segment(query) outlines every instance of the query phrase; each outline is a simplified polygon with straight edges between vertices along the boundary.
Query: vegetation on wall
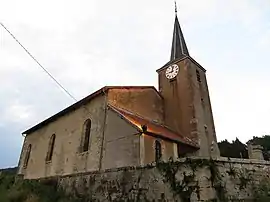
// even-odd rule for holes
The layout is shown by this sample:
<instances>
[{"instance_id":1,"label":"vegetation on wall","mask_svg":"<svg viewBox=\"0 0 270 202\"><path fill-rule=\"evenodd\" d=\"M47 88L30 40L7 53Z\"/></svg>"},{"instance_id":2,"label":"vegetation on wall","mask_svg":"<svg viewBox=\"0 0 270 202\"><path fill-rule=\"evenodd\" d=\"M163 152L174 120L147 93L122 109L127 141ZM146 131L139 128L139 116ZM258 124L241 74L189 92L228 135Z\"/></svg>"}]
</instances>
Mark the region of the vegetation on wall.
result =
<instances>
[{"instance_id":1,"label":"vegetation on wall","mask_svg":"<svg viewBox=\"0 0 270 202\"><path fill-rule=\"evenodd\" d=\"M254 186L254 185L252 186L254 198L255 200L253 201L258 202L269 202L270 200L270 182L267 180L265 179L261 181L260 182L259 184Z\"/></svg>"},{"instance_id":2,"label":"vegetation on wall","mask_svg":"<svg viewBox=\"0 0 270 202\"><path fill-rule=\"evenodd\" d=\"M226 194L226 189L224 183L222 182L220 174L217 166L214 160L210 159L194 159L186 158L187 159L183 162L176 161L175 163L172 159L168 162L158 162L157 167L160 172L164 178L164 181L170 184L171 189L176 197L180 198L184 202L190 202L193 193L197 194L197 199L200 200L200 189L198 180L196 178L195 172L200 168L208 168L210 172L210 178L207 180L211 181L212 186L216 189L217 197L220 201L226 201L225 192ZM182 166L190 168L192 172L188 174L184 172L182 178L177 177L177 173L180 171Z\"/></svg>"},{"instance_id":3,"label":"vegetation on wall","mask_svg":"<svg viewBox=\"0 0 270 202\"><path fill-rule=\"evenodd\" d=\"M71 192L68 194L61 189L58 183L62 183L56 178L52 179L34 180L23 180L14 174L17 172L2 171L0 175L0 202L83 202L102 201L119 202L124 201L135 202L142 201L149 202L153 200L148 198L151 184L145 183L144 174L148 172L147 170L152 169L151 174L154 170L156 180L163 180L166 185L171 189L171 192L166 193L161 193L156 200L164 201L169 193L177 200L181 199L181 202L188 202L202 199L201 192L202 188L198 176L202 177L197 173L206 172L205 179L209 181L209 188L213 187L216 194L211 201L214 202L220 201L224 202L229 201L240 201L238 193L247 193L249 197L255 197L254 202L266 202L270 201L270 188L269 177L266 176L264 180L256 180L255 170L249 170L244 168L236 167L231 164L224 167L222 163L211 159L199 159L187 158L183 161L173 161L172 159L168 162L158 162L156 166L157 173L153 165L137 170L133 168L128 168L120 170L110 177L106 175L86 175L85 177L69 178L68 185ZM235 189L240 192L231 193L226 189L231 185L235 186Z\"/></svg>"},{"instance_id":4,"label":"vegetation on wall","mask_svg":"<svg viewBox=\"0 0 270 202\"><path fill-rule=\"evenodd\" d=\"M216 197L209 201L220 201L225 202L233 200L234 201L238 201L238 195L233 195L227 191L226 184L228 180L234 182L235 185L238 186L238 190L249 190L248 196L253 196L255 202L270 202L270 183L269 178L258 182L257 180L253 178L255 170L250 170L243 168L239 169L234 167L230 164L229 169L225 171L225 173L220 173L219 168L215 160L209 159L191 159L187 158L185 162L175 162L171 160L167 163L163 162L158 162L157 167L164 178L164 182L169 183L170 187L176 198L180 198L182 202L187 202L191 201L192 195L196 193L197 199L195 200L200 200L200 188L199 183L197 178L196 180L196 171L201 168L205 168L209 169L210 173L209 181L214 189L216 193ZM181 173L184 167L189 168L192 172L188 173L182 172L182 178ZM226 176L226 174L231 178L229 180Z\"/></svg>"}]
</instances>

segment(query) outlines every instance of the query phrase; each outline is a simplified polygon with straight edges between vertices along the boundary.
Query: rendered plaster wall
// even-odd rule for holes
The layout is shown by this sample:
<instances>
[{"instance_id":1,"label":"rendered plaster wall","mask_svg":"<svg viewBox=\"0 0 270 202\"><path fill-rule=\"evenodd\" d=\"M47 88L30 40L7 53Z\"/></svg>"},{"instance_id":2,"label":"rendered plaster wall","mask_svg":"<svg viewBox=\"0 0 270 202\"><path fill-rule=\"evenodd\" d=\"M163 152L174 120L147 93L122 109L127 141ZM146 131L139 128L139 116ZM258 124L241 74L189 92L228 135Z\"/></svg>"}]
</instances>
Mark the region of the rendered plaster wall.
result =
<instances>
[{"instance_id":1,"label":"rendered plaster wall","mask_svg":"<svg viewBox=\"0 0 270 202\"><path fill-rule=\"evenodd\" d=\"M190 134L191 129L190 128L190 121L193 117L192 110L191 106L193 97L192 96L192 88L189 87L188 72L188 65L187 60L183 60L176 63L179 67L179 73L174 79L170 80L166 78L166 74L165 74L167 67L166 67L158 71L159 77L159 91L164 99L164 112L165 124L175 131L182 135L190 137L196 141L198 137L191 137Z\"/></svg>"},{"instance_id":2,"label":"rendered plaster wall","mask_svg":"<svg viewBox=\"0 0 270 202\"><path fill-rule=\"evenodd\" d=\"M158 93L157 91L152 88L124 88L120 89L109 89L108 96L108 103L113 105L114 106L122 108L144 117L144 118L159 122L160 123L164 123L163 116L163 101L161 97Z\"/></svg>"},{"instance_id":3,"label":"rendered plaster wall","mask_svg":"<svg viewBox=\"0 0 270 202\"><path fill-rule=\"evenodd\" d=\"M170 80L166 76L166 70L169 65L159 70L158 69L159 79L159 90L164 99L164 106L165 124L182 135L190 138L199 144L200 148L194 155L204 157L216 157L220 155L218 150L211 105L207 83L205 72L200 67L198 64L189 58L185 58L182 60L174 62L179 66L179 72L175 78ZM197 79L197 71L200 76L200 83Z\"/></svg>"},{"instance_id":4,"label":"rendered plaster wall","mask_svg":"<svg viewBox=\"0 0 270 202\"><path fill-rule=\"evenodd\" d=\"M207 83L206 74L199 66L192 61L188 60L188 64L189 68L188 67L190 78L190 82L192 87L193 101L192 100L195 113L194 120L194 124L196 127L195 133L197 133L199 145L200 145L200 149L197 154L204 157L209 156L216 157L220 156L219 148L218 148L216 135L214 121L213 117L211 104L208 87ZM200 83L197 79L197 76L196 69L200 76Z\"/></svg>"},{"instance_id":5,"label":"rendered plaster wall","mask_svg":"<svg viewBox=\"0 0 270 202\"><path fill-rule=\"evenodd\" d=\"M25 178L39 178L57 175L63 175L80 172L85 172L99 169L101 154L101 146L103 135L105 112L105 96L101 95L95 98L94 98L87 104L61 117L38 130L26 136L24 142L21 154L18 174L23 174ZM86 119L90 118L92 123L91 126L89 151L81 153L79 151L81 141L83 125ZM46 157L50 138L52 134L56 134L55 144L52 157L52 161L46 162ZM25 157L27 148L30 143L33 146L27 168L22 167Z\"/></svg>"},{"instance_id":6,"label":"rendered plaster wall","mask_svg":"<svg viewBox=\"0 0 270 202\"><path fill-rule=\"evenodd\" d=\"M172 143L174 142L164 140L147 135L144 134L142 138L143 140L142 149L144 153L144 160L142 161L142 165L147 165L145 164L153 163L155 160L155 141L158 140L161 144L161 154L162 152L161 160L164 161L168 161L170 158L175 159L177 158L177 147L176 143Z\"/></svg>"},{"instance_id":7,"label":"rendered plaster wall","mask_svg":"<svg viewBox=\"0 0 270 202\"><path fill-rule=\"evenodd\" d=\"M102 163L102 169L116 168L120 167L131 166L136 166L140 165L140 142L139 131L125 120L119 116L119 115L109 108L107 112L104 141Z\"/></svg>"},{"instance_id":8,"label":"rendered plaster wall","mask_svg":"<svg viewBox=\"0 0 270 202\"><path fill-rule=\"evenodd\" d=\"M146 167L128 167L116 169L112 169L101 172L90 173L86 173L79 175L62 176L59 180L59 185L65 188L68 193L77 195L82 198L86 197L91 201L183 201L223 201L252 201L255 188L263 179L269 181L270 162L262 161L235 159L230 160L223 158L214 161L207 159L191 158L193 159L181 159L176 163L169 163L157 165L150 165Z\"/></svg>"}]
</instances>

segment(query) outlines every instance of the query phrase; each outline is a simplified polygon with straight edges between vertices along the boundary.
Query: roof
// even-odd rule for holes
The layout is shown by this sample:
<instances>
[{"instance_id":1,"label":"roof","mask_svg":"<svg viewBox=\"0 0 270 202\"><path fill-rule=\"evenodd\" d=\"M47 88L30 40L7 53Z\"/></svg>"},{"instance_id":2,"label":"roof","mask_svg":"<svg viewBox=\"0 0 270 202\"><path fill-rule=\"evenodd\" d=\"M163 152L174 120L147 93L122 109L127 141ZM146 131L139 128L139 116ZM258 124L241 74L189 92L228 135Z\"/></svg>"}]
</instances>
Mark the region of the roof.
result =
<instances>
[{"instance_id":1,"label":"roof","mask_svg":"<svg viewBox=\"0 0 270 202\"><path fill-rule=\"evenodd\" d=\"M157 136L161 138L166 139L184 144L195 148L199 148L198 144L189 138L177 133L173 131L167 127L156 122L151 121L129 111L110 105L108 105L111 109L117 113L122 117L129 123L136 127L139 131L149 135ZM142 126L147 127L146 131Z\"/></svg>"},{"instance_id":2,"label":"roof","mask_svg":"<svg viewBox=\"0 0 270 202\"><path fill-rule=\"evenodd\" d=\"M187 46L181 29L178 19L177 15L176 14L175 19L173 35L172 45L171 52L171 56L170 60L173 60L181 58L184 56L189 56L189 54Z\"/></svg>"},{"instance_id":3,"label":"roof","mask_svg":"<svg viewBox=\"0 0 270 202\"><path fill-rule=\"evenodd\" d=\"M194 59L190 56L183 56L182 58L178 58L174 60L172 60L168 62L160 68L156 70L156 72L160 72L162 70L166 67L170 65L181 61L185 59L189 59L195 64L204 72L206 72L206 69L205 69Z\"/></svg>"},{"instance_id":4,"label":"roof","mask_svg":"<svg viewBox=\"0 0 270 202\"><path fill-rule=\"evenodd\" d=\"M158 72L162 70L171 64L176 63L183 60L187 58L189 59L198 66L201 70L205 72L206 70L197 62L189 55L189 53L184 37L177 15L176 14L175 19L173 34L172 45L171 50L171 54L170 61L157 70L156 71Z\"/></svg>"},{"instance_id":5,"label":"roof","mask_svg":"<svg viewBox=\"0 0 270 202\"><path fill-rule=\"evenodd\" d=\"M155 90L158 94L158 95L162 97L160 93L158 92L154 86L106 86L98 90L84 98L77 102L66 108L54 115L48 118L34 126L27 130L22 133L23 134L28 134L33 132L52 122L65 115L77 109L83 105L87 103L94 98L100 95L105 95L108 90L111 89L140 89L151 88Z\"/></svg>"}]
</instances>

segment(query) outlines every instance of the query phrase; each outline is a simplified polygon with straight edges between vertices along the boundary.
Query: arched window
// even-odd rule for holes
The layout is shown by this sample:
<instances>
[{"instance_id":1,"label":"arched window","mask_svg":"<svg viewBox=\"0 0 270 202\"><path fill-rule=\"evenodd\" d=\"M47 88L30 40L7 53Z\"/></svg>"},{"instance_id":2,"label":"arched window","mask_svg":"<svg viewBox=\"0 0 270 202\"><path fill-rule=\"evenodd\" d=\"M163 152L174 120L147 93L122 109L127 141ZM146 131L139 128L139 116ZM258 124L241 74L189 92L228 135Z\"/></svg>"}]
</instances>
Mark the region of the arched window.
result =
<instances>
[{"instance_id":1,"label":"arched window","mask_svg":"<svg viewBox=\"0 0 270 202\"><path fill-rule=\"evenodd\" d=\"M32 145L30 144L29 144L27 149L24 161L24 168L26 168L28 164L30 156L31 150Z\"/></svg>"},{"instance_id":2,"label":"arched window","mask_svg":"<svg viewBox=\"0 0 270 202\"><path fill-rule=\"evenodd\" d=\"M84 124L83 128L82 145L81 144L82 148L82 152L88 151L89 149L90 136L91 126L91 120L89 119L87 119Z\"/></svg>"},{"instance_id":3,"label":"arched window","mask_svg":"<svg viewBox=\"0 0 270 202\"><path fill-rule=\"evenodd\" d=\"M51 161L52 159L53 153L55 142L55 136L56 138L55 134L53 134L50 139L48 147L47 156L46 157L46 161Z\"/></svg>"},{"instance_id":4,"label":"arched window","mask_svg":"<svg viewBox=\"0 0 270 202\"><path fill-rule=\"evenodd\" d=\"M160 160L162 156L161 144L157 139L155 142L155 160L156 162L160 161Z\"/></svg>"}]
</instances>

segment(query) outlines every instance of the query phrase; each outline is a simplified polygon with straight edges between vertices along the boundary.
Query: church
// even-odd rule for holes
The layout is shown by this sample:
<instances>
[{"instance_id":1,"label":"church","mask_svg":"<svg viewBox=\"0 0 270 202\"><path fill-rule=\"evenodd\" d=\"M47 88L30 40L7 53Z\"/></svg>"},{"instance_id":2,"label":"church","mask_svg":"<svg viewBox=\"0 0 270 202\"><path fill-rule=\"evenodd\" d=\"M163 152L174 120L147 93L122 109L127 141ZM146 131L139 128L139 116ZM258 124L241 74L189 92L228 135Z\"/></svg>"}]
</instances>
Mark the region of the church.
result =
<instances>
[{"instance_id":1,"label":"church","mask_svg":"<svg viewBox=\"0 0 270 202\"><path fill-rule=\"evenodd\" d=\"M106 86L100 89L38 124L23 132L24 141L19 161L18 173L26 179L35 179L54 176L61 176L131 166L143 166L156 162L188 156L209 157L219 157L219 152L206 77L206 70L197 62L190 55L176 14L174 26L170 59L168 63L157 69L158 79L158 89L152 86Z\"/></svg>"}]
</instances>

